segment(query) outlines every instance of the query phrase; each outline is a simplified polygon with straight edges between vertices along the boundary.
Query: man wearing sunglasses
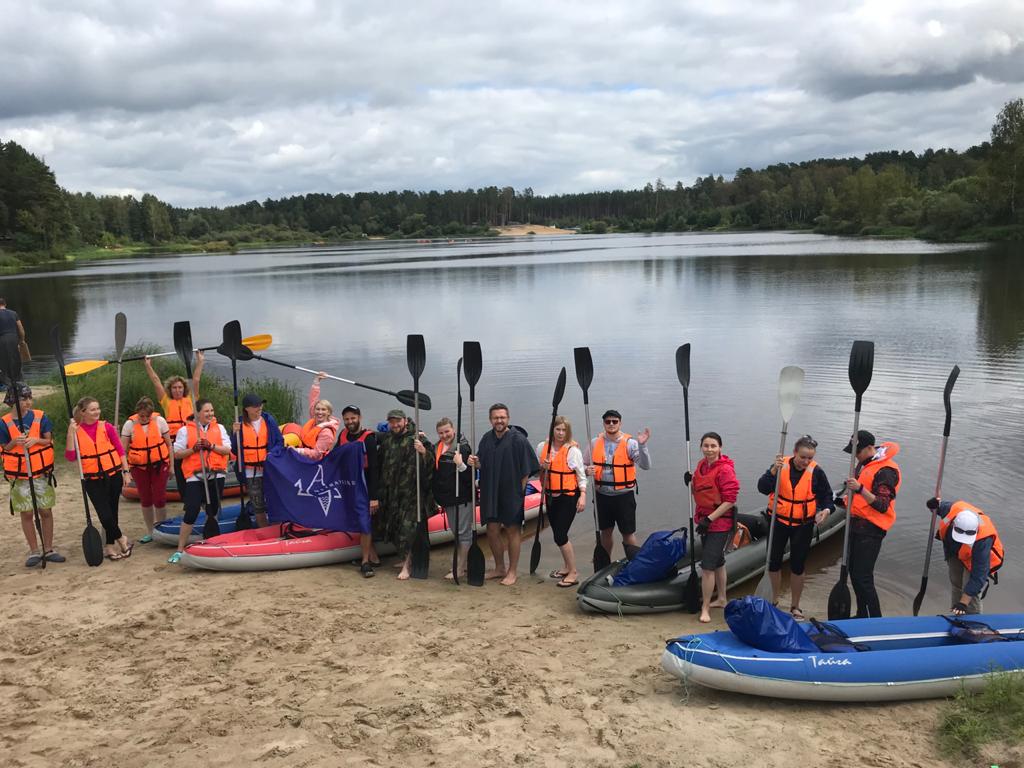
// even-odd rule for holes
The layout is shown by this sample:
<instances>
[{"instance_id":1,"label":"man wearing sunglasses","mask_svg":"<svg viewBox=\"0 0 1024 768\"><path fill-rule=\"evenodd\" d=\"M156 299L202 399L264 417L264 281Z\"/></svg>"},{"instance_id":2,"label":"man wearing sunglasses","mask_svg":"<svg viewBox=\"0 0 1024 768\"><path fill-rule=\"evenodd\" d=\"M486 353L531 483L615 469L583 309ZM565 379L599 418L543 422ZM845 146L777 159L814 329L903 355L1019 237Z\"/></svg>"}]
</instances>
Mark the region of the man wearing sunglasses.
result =
<instances>
[{"instance_id":1,"label":"man wearing sunglasses","mask_svg":"<svg viewBox=\"0 0 1024 768\"><path fill-rule=\"evenodd\" d=\"M621 413L611 408L603 414L604 432L594 439L591 448L591 463L585 472L595 480L597 513L602 546L608 551L610 558L614 546L613 539L614 528L618 527L626 554L639 547L636 535L636 467L646 470L650 469L651 463L646 445L650 436L650 428L645 428L635 437L621 431Z\"/></svg>"},{"instance_id":2,"label":"man wearing sunglasses","mask_svg":"<svg viewBox=\"0 0 1024 768\"><path fill-rule=\"evenodd\" d=\"M1003 564L1004 550L997 530L989 517L975 506L961 500L953 502L943 502L934 497L925 502L940 518L937 538L943 542L945 559L948 567L952 596L952 614L957 615L982 613L981 599L987 590L987 583L990 578L997 584L996 573Z\"/></svg>"}]
</instances>

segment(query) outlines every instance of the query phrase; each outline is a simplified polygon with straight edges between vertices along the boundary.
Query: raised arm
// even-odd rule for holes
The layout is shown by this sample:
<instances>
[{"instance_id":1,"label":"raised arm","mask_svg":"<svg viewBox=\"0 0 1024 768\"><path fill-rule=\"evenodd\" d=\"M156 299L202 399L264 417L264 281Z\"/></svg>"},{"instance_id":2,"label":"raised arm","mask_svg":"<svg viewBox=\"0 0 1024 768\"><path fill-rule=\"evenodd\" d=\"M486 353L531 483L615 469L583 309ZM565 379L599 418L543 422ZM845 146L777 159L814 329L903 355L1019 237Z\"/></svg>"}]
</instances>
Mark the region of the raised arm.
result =
<instances>
[{"instance_id":1,"label":"raised arm","mask_svg":"<svg viewBox=\"0 0 1024 768\"><path fill-rule=\"evenodd\" d=\"M167 396L162 383L159 377L156 373L150 361L149 357L145 357L143 361L146 372L154 386L157 400L159 402L163 401Z\"/></svg>"}]
</instances>

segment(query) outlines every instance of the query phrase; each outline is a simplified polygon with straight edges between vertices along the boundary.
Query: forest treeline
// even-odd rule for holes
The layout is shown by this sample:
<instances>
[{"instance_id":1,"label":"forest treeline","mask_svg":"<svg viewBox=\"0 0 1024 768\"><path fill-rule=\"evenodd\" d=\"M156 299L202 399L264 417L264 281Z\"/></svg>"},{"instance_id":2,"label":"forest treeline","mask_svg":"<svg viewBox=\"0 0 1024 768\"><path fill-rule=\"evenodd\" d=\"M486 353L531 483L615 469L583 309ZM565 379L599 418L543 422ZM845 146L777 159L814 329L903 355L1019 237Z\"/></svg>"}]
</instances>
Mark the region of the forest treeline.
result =
<instances>
[{"instance_id":1,"label":"forest treeline","mask_svg":"<svg viewBox=\"0 0 1024 768\"><path fill-rule=\"evenodd\" d=\"M496 186L461 191L316 193L223 207L184 208L170 205L150 194L128 197L64 191L47 164L14 142L0 142L0 268L60 258L76 249L138 245L230 249L247 243L335 241L368 237L419 238L492 234L494 227L512 223L540 224L579 228L583 232L651 232L729 229L808 229L829 234L915 236L937 239L1024 239L1024 100L1017 99L1004 105L992 127L990 140L960 152L951 149L873 152L862 158L821 159L738 170L731 180L720 176L698 177L690 187L678 182L669 187L660 178L640 189L548 195Z\"/></svg>"}]
</instances>

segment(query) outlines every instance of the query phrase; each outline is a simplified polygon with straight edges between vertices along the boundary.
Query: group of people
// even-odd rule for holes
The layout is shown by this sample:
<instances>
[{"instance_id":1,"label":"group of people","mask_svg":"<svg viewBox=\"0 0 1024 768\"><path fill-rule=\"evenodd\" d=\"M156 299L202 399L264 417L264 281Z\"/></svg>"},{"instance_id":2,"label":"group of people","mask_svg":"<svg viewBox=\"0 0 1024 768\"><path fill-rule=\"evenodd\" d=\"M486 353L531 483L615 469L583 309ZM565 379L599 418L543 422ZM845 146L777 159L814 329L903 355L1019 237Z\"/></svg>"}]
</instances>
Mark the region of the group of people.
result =
<instances>
[{"instance_id":1,"label":"group of people","mask_svg":"<svg viewBox=\"0 0 1024 768\"><path fill-rule=\"evenodd\" d=\"M487 412L491 428L471 447L448 416L436 421L434 442L400 408L388 411L385 431L363 427L360 408L345 405L338 421L331 402L319 396L324 373L316 375L309 392L309 418L289 441L257 393L244 394L241 417L228 428L217 421L212 402L198 396L204 356L200 352L191 383L178 375L161 382L148 360L144 361L157 398L142 397L120 431L103 420L98 400L84 396L75 406L66 434L65 459L79 464L85 490L105 532L105 557L114 561L131 557L134 546L119 526L118 505L127 477L138 490L146 533L137 543L151 542L153 526L166 518L167 481L172 470L185 507L178 546L168 562L178 563L201 509L216 518L232 454L259 526L268 524L263 491L263 464L272 449L284 444L317 461L338 444L362 442L372 530L361 534L360 572L369 579L381 565L374 540L390 541L400 554L398 580L411 576L411 544L417 527L417 510L467 508L458 517L456 570L446 578L464 575L476 520L469 505L475 484L492 560L485 576L507 586L516 583L528 479L538 474L553 535L564 563L550 574L560 588L577 586L579 573L569 532L575 517L586 509L591 484L600 542L610 557L616 528L627 556L637 551L636 469L650 470L649 428L632 435L622 431L622 415L612 408L602 415L603 429L584 454L565 416L555 418L550 440L531 445L523 432L511 424L509 407L497 402ZM776 604L781 593L781 566L788 543L790 559L790 613L802 620L803 575L815 527L838 505L849 505L849 573L857 600L857 618L882 615L873 573L883 540L895 521L895 500L904 479L895 459L900 447L861 429L843 450L855 453L856 469L835 498L825 472L815 461L817 442L805 434L796 441L791 455L777 456L756 483L776 511L768 569ZM19 383L8 390L6 402L12 408L0 421L0 440L12 514L19 514L29 550L27 567L66 560L53 546L53 424L43 411L34 408L31 388ZM726 605L726 556L736 539L739 481L720 434L708 431L700 439L701 461L683 477L694 501L694 522L701 539L701 622L710 622L710 610ZM978 612L986 586L1003 563L1003 546L991 518L969 502L932 499L927 504L940 518L938 529L949 571L955 612ZM37 539L34 512L39 513L41 541Z\"/></svg>"}]
</instances>

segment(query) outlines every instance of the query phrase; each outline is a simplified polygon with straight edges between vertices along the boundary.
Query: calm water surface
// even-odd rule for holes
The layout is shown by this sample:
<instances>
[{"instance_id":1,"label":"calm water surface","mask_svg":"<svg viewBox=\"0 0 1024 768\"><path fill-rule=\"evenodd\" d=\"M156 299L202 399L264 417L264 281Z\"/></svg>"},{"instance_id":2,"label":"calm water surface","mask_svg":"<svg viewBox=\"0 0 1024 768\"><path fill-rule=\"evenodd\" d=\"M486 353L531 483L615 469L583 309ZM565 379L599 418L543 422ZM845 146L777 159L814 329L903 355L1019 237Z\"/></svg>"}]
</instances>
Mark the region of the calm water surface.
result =
<instances>
[{"instance_id":1,"label":"calm water surface","mask_svg":"<svg viewBox=\"0 0 1024 768\"><path fill-rule=\"evenodd\" d=\"M754 485L778 447L780 420L776 395L778 371L787 364L806 369L804 396L790 426L791 439L809 432L820 442L818 460L837 486L848 466L841 449L852 428L853 396L847 378L848 351L854 338L876 341L875 375L864 399L861 425L881 439L900 442L904 482L897 505L898 521L884 544L877 574L887 610L907 612L918 589L929 517L922 503L934 490L943 418L942 388L954 363L963 369L953 397L953 424L944 482L945 497L966 497L992 513L1007 545L1008 561L1001 584L990 592L985 610L1020 610L1024 532L1020 501L1023 488L1024 277L1021 245L972 248L772 233L539 238L446 244L376 243L337 248L267 250L237 255L195 255L97 262L62 272L4 279L3 293L26 322L38 372L47 368L48 327L60 321L69 359L105 356L113 347L113 314L127 313L130 342L171 343L172 321L190 318L197 343L217 344L224 321L240 319L244 334L273 333L272 357L393 389L411 388L405 361L405 334L424 333L429 359L420 385L436 403L423 422L454 414L457 359L464 339L480 340L485 364L477 392L477 436L486 428L486 406L496 400L510 404L513 420L540 440L547 427L552 392L559 367L568 366L570 384L561 408L585 440L582 400L572 369L572 347L590 345L596 370L591 393L593 428L604 408L623 411L626 432L650 426L654 470L640 475L640 533L682 524L687 512L680 479L685 462L681 389L674 369L674 351L682 342L692 343L691 417L694 442L706 429L721 432L743 485L741 508L749 510L764 502ZM393 400L327 381L325 397L361 405L367 422L381 420ZM813 559L810 584L824 591L836 580L841 543L831 541ZM926 612L949 607L942 557L933 563ZM253 363L245 375L288 378L305 389L309 378L265 363ZM589 511L572 530L583 561L590 558L592 523ZM545 537L545 560L556 564L556 547ZM221 360L212 360L211 370L229 371Z\"/></svg>"}]
</instances>

